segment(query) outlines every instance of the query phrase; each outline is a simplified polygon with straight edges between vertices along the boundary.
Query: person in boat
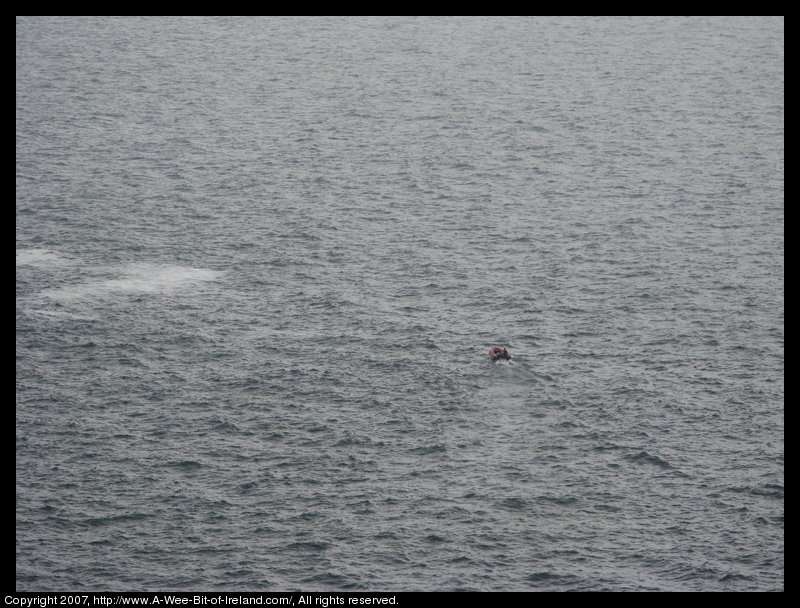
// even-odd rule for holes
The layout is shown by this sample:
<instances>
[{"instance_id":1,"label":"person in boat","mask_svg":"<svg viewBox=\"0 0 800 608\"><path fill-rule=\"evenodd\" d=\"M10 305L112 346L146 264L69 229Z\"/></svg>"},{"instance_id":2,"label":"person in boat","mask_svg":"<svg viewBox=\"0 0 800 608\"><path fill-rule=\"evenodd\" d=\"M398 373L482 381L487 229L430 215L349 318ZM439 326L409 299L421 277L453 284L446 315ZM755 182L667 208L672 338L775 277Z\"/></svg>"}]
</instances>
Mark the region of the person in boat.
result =
<instances>
[{"instance_id":1,"label":"person in boat","mask_svg":"<svg viewBox=\"0 0 800 608\"><path fill-rule=\"evenodd\" d=\"M493 347L489 349L489 356L492 361L503 360L509 360L513 357L506 348Z\"/></svg>"}]
</instances>

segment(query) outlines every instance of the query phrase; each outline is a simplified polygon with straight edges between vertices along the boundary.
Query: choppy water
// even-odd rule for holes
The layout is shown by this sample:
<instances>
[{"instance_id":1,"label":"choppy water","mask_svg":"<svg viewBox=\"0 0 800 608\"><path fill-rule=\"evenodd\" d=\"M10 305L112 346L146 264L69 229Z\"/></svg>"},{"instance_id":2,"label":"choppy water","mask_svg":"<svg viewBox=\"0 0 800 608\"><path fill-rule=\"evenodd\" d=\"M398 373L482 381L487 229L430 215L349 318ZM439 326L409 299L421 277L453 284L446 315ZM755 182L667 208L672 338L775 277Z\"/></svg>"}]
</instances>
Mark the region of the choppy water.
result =
<instances>
[{"instance_id":1,"label":"choppy water","mask_svg":"<svg viewBox=\"0 0 800 608\"><path fill-rule=\"evenodd\" d=\"M783 589L784 213L784 18L650 18L235 18L17 18L16 29L16 582L18 590L461 590L763 591ZM493 345L509 346L514 365L489 363L485 351Z\"/></svg>"}]
</instances>

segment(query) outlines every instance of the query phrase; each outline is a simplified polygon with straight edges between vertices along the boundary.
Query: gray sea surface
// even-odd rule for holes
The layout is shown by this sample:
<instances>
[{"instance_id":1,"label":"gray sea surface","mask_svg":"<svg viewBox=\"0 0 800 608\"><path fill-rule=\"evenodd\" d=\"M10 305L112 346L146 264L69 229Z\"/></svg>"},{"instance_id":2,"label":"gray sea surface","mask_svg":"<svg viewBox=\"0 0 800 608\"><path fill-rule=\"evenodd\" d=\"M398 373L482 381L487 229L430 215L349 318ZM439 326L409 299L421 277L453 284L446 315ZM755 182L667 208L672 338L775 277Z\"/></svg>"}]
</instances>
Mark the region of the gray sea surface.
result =
<instances>
[{"instance_id":1,"label":"gray sea surface","mask_svg":"<svg viewBox=\"0 0 800 608\"><path fill-rule=\"evenodd\" d=\"M17 17L16 22L16 587L18 591L783 591L784 585L784 23L783 17L393 18ZM486 355L490 346L508 346L513 360L494 365Z\"/></svg>"}]
</instances>

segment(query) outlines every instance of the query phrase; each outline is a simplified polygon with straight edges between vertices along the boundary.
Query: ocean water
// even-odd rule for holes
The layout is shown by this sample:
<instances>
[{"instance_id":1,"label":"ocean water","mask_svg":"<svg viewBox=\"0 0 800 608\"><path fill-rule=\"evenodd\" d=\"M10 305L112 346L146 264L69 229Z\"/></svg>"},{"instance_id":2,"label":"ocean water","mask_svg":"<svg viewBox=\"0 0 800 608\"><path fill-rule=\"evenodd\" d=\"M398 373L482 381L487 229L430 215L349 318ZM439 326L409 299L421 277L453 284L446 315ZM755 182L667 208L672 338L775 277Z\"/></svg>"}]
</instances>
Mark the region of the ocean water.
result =
<instances>
[{"instance_id":1,"label":"ocean water","mask_svg":"<svg viewBox=\"0 0 800 608\"><path fill-rule=\"evenodd\" d=\"M782 591L784 587L784 18L63 18L21 17L16 19L16 587L18 591ZM514 360L493 365L485 353L492 345L508 346Z\"/></svg>"}]
</instances>

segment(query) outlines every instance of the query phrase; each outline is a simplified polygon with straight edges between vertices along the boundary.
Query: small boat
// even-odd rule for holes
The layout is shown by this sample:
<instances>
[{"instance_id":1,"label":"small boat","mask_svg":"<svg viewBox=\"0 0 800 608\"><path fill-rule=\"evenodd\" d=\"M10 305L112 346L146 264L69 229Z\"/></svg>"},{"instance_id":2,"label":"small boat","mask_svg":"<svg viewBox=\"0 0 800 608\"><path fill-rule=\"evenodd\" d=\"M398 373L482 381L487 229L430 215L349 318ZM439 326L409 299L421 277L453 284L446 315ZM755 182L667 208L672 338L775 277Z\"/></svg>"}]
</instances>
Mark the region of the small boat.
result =
<instances>
[{"instance_id":1,"label":"small boat","mask_svg":"<svg viewBox=\"0 0 800 608\"><path fill-rule=\"evenodd\" d=\"M505 360L509 360L513 357L507 350L506 348L496 347L496 346L489 349L489 357L492 361Z\"/></svg>"}]
</instances>

